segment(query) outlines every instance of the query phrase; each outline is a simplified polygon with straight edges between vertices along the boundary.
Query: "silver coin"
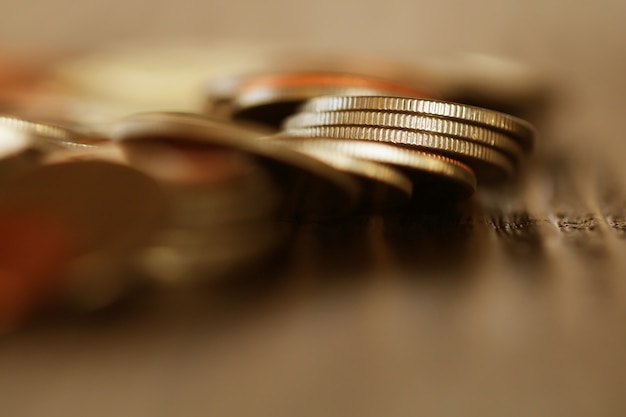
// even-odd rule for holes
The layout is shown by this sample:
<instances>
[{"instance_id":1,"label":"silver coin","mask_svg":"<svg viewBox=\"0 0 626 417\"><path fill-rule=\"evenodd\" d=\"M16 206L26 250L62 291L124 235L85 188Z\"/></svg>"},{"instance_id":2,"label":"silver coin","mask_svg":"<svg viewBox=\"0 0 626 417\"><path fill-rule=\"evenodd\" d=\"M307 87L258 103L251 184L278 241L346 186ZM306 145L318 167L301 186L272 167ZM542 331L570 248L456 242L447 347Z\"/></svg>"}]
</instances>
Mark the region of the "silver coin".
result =
<instances>
[{"instance_id":1,"label":"silver coin","mask_svg":"<svg viewBox=\"0 0 626 417\"><path fill-rule=\"evenodd\" d=\"M301 111L306 112L316 112L362 110L414 113L449 118L492 128L511 135L516 138L524 148L529 149L533 146L537 133L534 127L529 123L519 118L502 113L473 106L443 101L412 98L374 96L370 97L331 96L313 98L302 106Z\"/></svg>"},{"instance_id":2,"label":"silver coin","mask_svg":"<svg viewBox=\"0 0 626 417\"><path fill-rule=\"evenodd\" d=\"M413 190L414 198L435 197L440 201L451 201L466 198L472 195L476 187L476 178L471 168L455 160L434 154L380 142L349 139L332 139L293 137L284 134L275 136L275 139L287 142L296 148L312 152L324 151L326 153L344 154L356 158L387 164L403 171L414 183Z\"/></svg>"},{"instance_id":3,"label":"silver coin","mask_svg":"<svg viewBox=\"0 0 626 417\"><path fill-rule=\"evenodd\" d=\"M431 132L440 135L456 137L492 147L506 153L512 157L514 161L519 161L523 155L523 150L516 141L505 135L483 127L442 118L426 116L419 114L411 114L392 112L354 111L335 111L337 112L298 113L290 117L284 124L284 130L288 131L293 129L322 126L367 126L384 127Z\"/></svg>"},{"instance_id":4,"label":"silver coin","mask_svg":"<svg viewBox=\"0 0 626 417\"><path fill-rule=\"evenodd\" d=\"M515 167L507 156L494 149L464 140L431 133L387 128L355 126L323 126L289 130L288 135L293 137L339 139L361 140L387 143L447 156L465 163L472 168L481 182L498 182L509 178L515 173Z\"/></svg>"}]
</instances>

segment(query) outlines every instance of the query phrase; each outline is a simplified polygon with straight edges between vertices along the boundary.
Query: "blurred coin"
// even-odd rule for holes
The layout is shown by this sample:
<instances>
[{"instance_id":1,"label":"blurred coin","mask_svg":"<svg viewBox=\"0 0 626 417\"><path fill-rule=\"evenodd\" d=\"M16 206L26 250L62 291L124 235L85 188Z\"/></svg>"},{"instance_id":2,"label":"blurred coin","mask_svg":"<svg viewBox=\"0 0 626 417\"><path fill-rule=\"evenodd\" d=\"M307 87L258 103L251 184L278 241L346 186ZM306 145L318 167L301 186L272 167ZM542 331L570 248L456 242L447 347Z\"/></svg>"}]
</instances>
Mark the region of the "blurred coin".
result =
<instances>
[{"instance_id":1,"label":"blurred coin","mask_svg":"<svg viewBox=\"0 0 626 417\"><path fill-rule=\"evenodd\" d=\"M292 129L323 126L366 126L385 127L430 132L446 136L450 136L486 145L506 153L511 156L516 163L522 158L523 151L517 142L505 135L479 126L458 122L453 120L416 114L366 111L335 111L337 112L298 113L287 119L283 128L288 132Z\"/></svg>"},{"instance_id":2,"label":"blurred coin","mask_svg":"<svg viewBox=\"0 0 626 417\"><path fill-rule=\"evenodd\" d=\"M0 335L13 329L23 322L43 304L47 304L59 291L64 285L64 274L73 256L74 242L63 222L55 215L37 207L10 207L0 204L0 278Z\"/></svg>"},{"instance_id":3,"label":"blurred coin","mask_svg":"<svg viewBox=\"0 0 626 417\"><path fill-rule=\"evenodd\" d=\"M85 161L104 161L127 165L127 159L118 144L105 142L100 145L96 146L74 148L70 148L50 153L45 154L41 161L45 164L53 164L66 162Z\"/></svg>"},{"instance_id":4,"label":"blurred coin","mask_svg":"<svg viewBox=\"0 0 626 417\"><path fill-rule=\"evenodd\" d=\"M189 189L207 187L226 187L234 181L248 174L255 164L254 158L235 149L230 149L213 145L209 143L205 144L191 141L186 141L182 138L178 140L162 140L146 138L143 140L118 142L130 164L153 177L168 186Z\"/></svg>"},{"instance_id":5,"label":"blurred coin","mask_svg":"<svg viewBox=\"0 0 626 417\"><path fill-rule=\"evenodd\" d=\"M93 160L60 163L42 166L24 175L13 179L5 184L0 190L0 206L30 209L36 208L53 214L62 220L75 239L77 255L106 247L126 250L143 242L157 227L162 219L165 202L162 192L158 185L145 175L129 167L113 163Z\"/></svg>"},{"instance_id":6,"label":"blurred coin","mask_svg":"<svg viewBox=\"0 0 626 417\"><path fill-rule=\"evenodd\" d=\"M92 98L65 91L53 87L47 88L43 87L32 90L13 94L0 102L0 113L10 116L67 128L72 130L95 144L108 134L107 129L111 122L125 116L142 111L144 107L130 103L122 103L99 98Z\"/></svg>"},{"instance_id":7,"label":"blurred coin","mask_svg":"<svg viewBox=\"0 0 626 417\"><path fill-rule=\"evenodd\" d=\"M0 154L3 158L15 155L21 152L30 145L30 138L26 135L22 134L21 130L16 128L7 122L13 122L13 119L0 117ZM6 124L2 124L3 120Z\"/></svg>"},{"instance_id":8,"label":"blurred coin","mask_svg":"<svg viewBox=\"0 0 626 417\"><path fill-rule=\"evenodd\" d=\"M176 226L187 227L205 227L249 221L270 216L275 217L280 207L281 195L269 176L261 167L252 167L245 175L220 184L207 184L203 186L179 186L166 188L175 201L177 215L172 221Z\"/></svg>"},{"instance_id":9,"label":"blurred coin","mask_svg":"<svg viewBox=\"0 0 626 417\"><path fill-rule=\"evenodd\" d=\"M61 148L84 148L97 146L97 144L92 142L89 138L67 128L47 123L32 121L16 117L0 115L0 134L4 136L22 137L29 141L32 146L46 150L53 150Z\"/></svg>"},{"instance_id":10,"label":"blurred coin","mask_svg":"<svg viewBox=\"0 0 626 417\"><path fill-rule=\"evenodd\" d=\"M269 222L259 222L252 224L245 224L245 233L223 233L216 235L214 239L200 239L204 235L188 230L168 230L153 244L143 249L140 254L140 262L143 267L156 283L167 287L193 285L213 282L236 275L247 269L259 264L276 250L284 240L286 235L280 227L285 225L276 224ZM219 240L223 237L231 238L224 243Z\"/></svg>"},{"instance_id":11,"label":"blurred coin","mask_svg":"<svg viewBox=\"0 0 626 417\"><path fill-rule=\"evenodd\" d=\"M289 197L287 211L290 215L321 217L343 214L354 208L360 193L359 184L351 177L314 158L293 150L283 144L265 140L257 132L239 127L222 121L212 120L194 114L172 113L147 113L130 117L120 121L113 130L113 137L130 151L143 143L158 141L201 144L213 147L217 146L242 152L257 157L274 174L276 179L284 186Z\"/></svg>"},{"instance_id":12,"label":"blurred coin","mask_svg":"<svg viewBox=\"0 0 626 417\"><path fill-rule=\"evenodd\" d=\"M415 113L453 119L486 127L501 131L508 134L517 139L522 146L527 149L532 148L536 136L536 132L532 125L519 118L491 110L455 103L441 101L395 97L320 97L312 99L303 105L301 112L316 112L362 110L411 113Z\"/></svg>"},{"instance_id":13,"label":"blurred coin","mask_svg":"<svg viewBox=\"0 0 626 417\"><path fill-rule=\"evenodd\" d=\"M363 203L365 209L377 211L397 207L407 202L412 194L412 181L401 172L386 165L359 158L355 158L345 153L339 153L332 147L300 145L299 141L292 141L288 144L295 149L317 158L339 170L349 173L359 178L363 184Z\"/></svg>"},{"instance_id":14,"label":"blurred coin","mask_svg":"<svg viewBox=\"0 0 626 417\"><path fill-rule=\"evenodd\" d=\"M200 143L137 141L131 149L131 154L147 155L154 163L154 172L159 166L172 165L178 167L166 175L159 174L170 202L170 215L167 224L150 245L141 252L139 259L144 269L158 284L181 285L207 283L238 273L272 253L285 238L287 230L278 218L281 200L280 192L266 171L248 155L233 150Z\"/></svg>"},{"instance_id":15,"label":"blurred coin","mask_svg":"<svg viewBox=\"0 0 626 417\"><path fill-rule=\"evenodd\" d=\"M248 77L241 82L236 87L232 101L233 117L237 119L251 120L278 127L284 118L293 113L300 103L308 99L322 95L390 95L408 97L421 97L423 92L401 83L368 76L346 73L320 72L302 72L273 73Z\"/></svg>"},{"instance_id":16,"label":"blurred coin","mask_svg":"<svg viewBox=\"0 0 626 417\"><path fill-rule=\"evenodd\" d=\"M345 73L387 80L394 80L419 92L418 97L431 98L438 97L437 93L441 90L441 86L447 84L447 80L442 79L440 72L434 71L420 63L410 62L397 57L372 55L334 50L329 50L328 46L322 50L311 48L305 49L300 46L297 48L280 50L275 53L272 60L264 69L266 73L276 72L322 72Z\"/></svg>"},{"instance_id":17,"label":"blurred coin","mask_svg":"<svg viewBox=\"0 0 626 417\"><path fill-rule=\"evenodd\" d=\"M435 197L442 201L451 201L466 198L472 195L476 187L476 179L472 170L467 166L452 159L433 154L395 146L389 144L358 140L291 137L282 134L276 136L275 140L287 141L294 148L308 152L319 152L343 154L356 158L388 164L402 170L413 182L413 193L416 198Z\"/></svg>"},{"instance_id":18,"label":"blurred coin","mask_svg":"<svg viewBox=\"0 0 626 417\"><path fill-rule=\"evenodd\" d=\"M27 120L12 116L0 115L0 179L12 175L19 175L36 166L47 153L67 150L90 149L96 146L91 144L79 134L69 129L51 124Z\"/></svg>"},{"instance_id":19,"label":"blurred coin","mask_svg":"<svg viewBox=\"0 0 626 417\"><path fill-rule=\"evenodd\" d=\"M431 133L387 128L355 126L322 126L289 130L288 135L292 137L336 139L348 139L370 141L399 145L439 154L462 161L472 168L480 181L495 183L510 178L516 170L508 157L494 149L468 141Z\"/></svg>"},{"instance_id":20,"label":"blurred coin","mask_svg":"<svg viewBox=\"0 0 626 417\"><path fill-rule=\"evenodd\" d=\"M105 308L121 300L131 292L140 289L145 283L136 264L136 251L124 254L115 251L111 252L107 250L100 250L91 252L72 260L64 271L63 286L61 295L66 305L72 309L82 312L91 312ZM136 249L140 251L142 247Z\"/></svg>"},{"instance_id":21,"label":"blurred coin","mask_svg":"<svg viewBox=\"0 0 626 417\"><path fill-rule=\"evenodd\" d=\"M12 239L9 246L0 245L0 258L8 256L13 260L0 268L0 292L10 291L18 304L13 303L12 314L20 316L39 307L53 296L65 296L85 307L96 308L113 302L132 286L122 269L112 267L127 262L138 247L145 243L161 224L165 201L159 187L146 176L126 166L100 161L81 161L44 165L7 181L0 189L0 230L8 221L9 233L5 226L3 237ZM25 225L26 220L32 223L30 228ZM28 247L30 255L24 253ZM98 262L86 262L90 259Z\"/></svg>"},{"instance_id":22,"label":"blurred coin","mask_svg":"<svg viewBox=\"0 0 626 417\"><path fill-rule=\"evenodd\" d=\"M465 53L429 58L423 65L424 69L438 73L451 86L441 98L457 102L476 105L517 115L531 115L535 112L537 107L544 111L550 92L550 86L545 75L528 66L505 57L473 53Z\"/></svg>"}]
</instances>

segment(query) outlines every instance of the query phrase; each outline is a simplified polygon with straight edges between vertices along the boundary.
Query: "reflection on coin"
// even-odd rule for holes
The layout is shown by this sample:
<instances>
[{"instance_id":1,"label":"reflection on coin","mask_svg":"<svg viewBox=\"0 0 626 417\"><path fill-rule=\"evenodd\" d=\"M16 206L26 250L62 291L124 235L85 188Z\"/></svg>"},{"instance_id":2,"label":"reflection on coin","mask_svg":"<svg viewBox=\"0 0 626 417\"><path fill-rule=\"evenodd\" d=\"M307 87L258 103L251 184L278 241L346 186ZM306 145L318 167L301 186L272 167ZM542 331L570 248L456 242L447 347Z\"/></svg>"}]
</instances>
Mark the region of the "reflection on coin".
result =
<instances>
[{"instance_id":1,"label":"reflection on coin","mask_svg":"<svg viewBox=\"0 0 626 417\"><path fill-rule=\"evenodd\" d=\"M503 154L494 149L471 142L450 137L423 132L387 128L352 126L323 126L309 128L293 129L288 132L290 136L312 138L345 139L372 141L417 148L421 150L437 153L462 161L472 168L480 181L491 182L497 182L508 178L513 175L515 169L511 161Z\"/></svg>"},{"instance_id":2,"label":"reflection on coin","mask_svg":"<svg viewBox=\"0 0 626 417\"><path fill-rule=\"evenodd\" d=\"M96 144L91 144L79 134L69 129L51 124L27 120L17 117L0 115L0 179L6 178L10 176L18 176L37 166L47 154L58 152L80 151L97 149Z\"/></svg>"},{"instance_id":3,"label":"reflection on coin","mask_svg":"<svg viewBox=\"0 0 626 417\"><path fill-rule=\"evenodd\" d=\"M337 111L335 112L299 113L292 116L284 123L284 128L287 132L291 129L322 126L371 126L423 131L468 140L495 148L512 156L516 162L521 159L523 151L517 142L505 135L479 126L458 122L453 120L414 114L366 111Z\"/></svg>"},{"instance_id":4,"label":"reflection on coin","mask_svg":"<svg viewBox=\"0 0 626 417\"><path fill-rule=\"evenodd\" d=\"M15 129L9 126L3 126L0 122L0 158L7 158L18 154L29 147L30 143L29 138L18 130Z\"/></svg>"},{"instance_id":5,"label":"reflection on coin","mask_svg":"<svg viewBox=\"0 0 626 417\"><path fill-rule=\"evenodd\" d=\"M177 141L138 140L140 141L124 142L122 148L130 164L167 185L190 187L210 185L214 187L229 183L247 174L250 170L253 162L253 158L236 150L189 142Z\"/></svg>"},{"instance_id":6,"label":"reflection on coin","mask_svg":"<svg viewBox=\"0 0 626 417\"><path fill-rule=\"evenodd\" d=\"M288 191L290 206L286 209L291 215L300 216L326 217L345 213L353 209L357 202L361 190L357 181L349 175L338 171L319 160L296 151L283 144L265 140L257 132L221 121L208 119L199 115L179 113L147 113L129 117L119 122L113 130L113 138L120 141L123 146L129 145L134 146L140 141L194 142L208 146L218 146L243 152L254 156L261 160L265 166L273 172L276 178Z\"/></svg>"},{"instance_id":7,"label":"reflection on coin","mask_svg":"<svg viewBox=\"0 0 626 417\"><path fill-rule=\"evenodd\" d=\"M296 148L309 152L330 152L346 154L353 157L386 164L402 169L411 179L414 183L413 192L416 198L427 197L436 197L441 201L467 198L473 193L476 187L476 179L472 170L465 165L454 160L437 155L383 143L358 140L292 137L287 135L276 135L275 140L286 141Z\"/></svg>"},{"instance_id":8,"label":"reflection on coin","mask_svg":"<svg viewBox=\"0 0 626 417\"><path fill-rule=\"evenodd\" d=\"M234 91L233 104L233 117L240 119L252 120L275 126L279 126L282 120L288 115L293 113L299 104L308 99L322 95L351 95L355 96L370 95L390 95L406 97L422 97L422 92L403 84L374 77L345 73L323 72L286 72L251 76L241 82Z\"/></svg>"},{"instance_id":9,"label":"reflection on coin","mask_svg":"<svg viewBox=\"0 0 626 417\"><path fill-rule=\"evenodd\" d=\"M511 135L517 139L521 145L527 149L532 148L536 135L535 129L527 121L502 113L477 107L443 101L419 99L396 97L346 97L320 97L312 99L301 107L303 112L319 112L357 110L386 111L393 112L416 113L454 119L495 129Z\"/></svg>"},{"instance_id":10,"label":"reflection on coin","mask_svg":"<svg viewBox=\"0 0 626 417\"><path fill-rule=\"evenodd\" d=\"M127 165L127 159L120 147L113 143L103 143L102 145L96 146L64 149L57 151L45 154L41 161L45 164L50 164L66 162L81 161L90 161L94 160L99 161L104 161Z\"/></svg>"},{"instance_id":11,"label":"reflection on coin","mask_svg":"<svg viewBox=\"0 0 626 417\"><path fill-rule=\"evenodd\" d=\"M84 148L97 146L86 138L76 132L66 128L45 123L31 121L15 117L7 116L0 116L0 131L3 136L20 136L25 138L34 146L46 150L62 148Z\"/></svg>"}]
</instances>

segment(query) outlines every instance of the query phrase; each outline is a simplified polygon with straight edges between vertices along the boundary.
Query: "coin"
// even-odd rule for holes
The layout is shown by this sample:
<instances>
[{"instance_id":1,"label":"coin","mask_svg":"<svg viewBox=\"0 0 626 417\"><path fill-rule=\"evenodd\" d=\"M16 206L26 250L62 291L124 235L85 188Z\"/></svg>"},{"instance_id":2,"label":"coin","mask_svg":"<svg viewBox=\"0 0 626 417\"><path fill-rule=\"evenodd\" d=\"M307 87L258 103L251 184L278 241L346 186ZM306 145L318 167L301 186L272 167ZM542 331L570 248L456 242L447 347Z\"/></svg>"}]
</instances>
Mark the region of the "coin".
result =
<instances>
[{"instance_id":1,"label":"coin","mask_svg":"<svg viewBox=\"0 0 626 417\"><path fill-rule=\"evenodd\" d=\"M33 208L51 213L60 218L65 226L70 230L75 241L75 251L77 255L104 248L114 248L124 251L137 245L158 227L164 213L165 201L161 189L152 179L132 168L114 163L93 160L85 161L67 162L42 166L23 175L6 182L0 190L0 207Z\"/></svg>"},{"instance_id":2,"label":"coin","mask_svg":"<svg viewBox=\"0 0 626 417\"><path fill-rule=\"evenodd\" d=\"M335 111L337 112L298 113L288 118L284 124L284 128L287 132L291 129L322 126L371 126L423 131L467 140L489 146L504 152L512 156L514 161L519 161L522 157L523 150L516 141L503 134L481 127L452 120L415 114L365 111Z\"/></svg>"},{"instance_id":3,"label":"coin","mask_svg":"<svg viewBox=\"0 0 626 417\"><path fill-rule=\"evenodd\" d=\"M422 91L397 82L390 81L379 78L348 73L320 72L301 72L274 73L248 77L237 86L233 100L233 117L267 123L274 126L279 126L281 121L288 115L293 113L299 104L308 99L322 95L393 95L407 97L422 97Z\"/></svg>"},{"instance_id":4,"label":"coin","mask_svg":"<svg viewBox=\"0 0 626 417\"><path fill-rule=\"evenodd\" d=\"M471 168L455 160L437 155L383 143L358 140L343 139L339 140L333 139L293 137L286 134L275 135L275 140L286 141L296 148L311 152L339 153L348 155L352 157L387 164L402 170L414 182L413 191L416 198L429 197L435 197L441 201L467 198L473 193L476 187L476 178Z\"/></svg>"},{"instance_id":5,"label":"coin","mask_svg":"<svg viewBox=\"0 0 626 417\"><path fill-rule=\"evenodd\" d=\"M47 150L62 148L84 148L96 146L85 137L67 128L46 123L32 121L10 116L0 116L0 128L3 135L23 136L34 146Z\"/></svg>"},{"instance_id":6,"label":"coin","mask_svg":"<svg viewBox=\"0 0 626 417\"><path fill-rule=\"evenodd\" d=\"M113 302L126 293L133 285L131 275L122 275L122 270L112 265L122 265L132 257L135 251L148 241L151 236L159 227L163 219L165 199L158 185L148 177L126 166L102 161L82 161L43 165L29 172L5 182L0 189L0 212L33 213L27 219L37 226L36 232L14 240L20 244L29 241L35 245L31 248L33 264L28 264L17 257L26 255L14 250L16 257L9 270L10 275L0 279L17 280L54 284L53 294L71 302L97 298L97 303L90 303L92 307L100 307ZM87 259L101 259L89 267L84 264ZM9 221L19 224L19 216L10 216ZM29 228L22 228L22 233L29 233Z\"/></svg>"},{"instance_id":7,"label":"coin","mask_svg":"<svg viewBox=\"0 0 626 417\"><path fill-rule=\"evenodd\" d=\"M158 236L140 255L140 262L157 284L180 285L205 283L225 278L246 268L274 252L287 236L287 224L278 221L280 196L270 177L260 169L252 169L223 183L208 184L202 188L198 183L192 186L176 184L165 188L171 198L170 218L168 223Z\"/></svg>"},{"instance_id":8,"label":"coin","mask_svg":"<svg viewBox=\"0 0 626 417\"><path fill-rule=\"evenodd\" d=\"M177 219L173 220L177 226L192 227L203 227L248 221L267 217L269 213L277 213L280 208L280 192L273 183L267 173L258 166L253 166L243 175L232 178L226 182L201 185L197 184L190 186L177 184L165 188L174 201L172 211L176 212Z\"/></svg>"},{"instance_id":9,"label":"coin","mask_svg":"<svg viewBox=\"0 0 626 417\"><path fill-rule=\"evenodd\" d=\"M416 113L453 119L498 130L511 135L526 149L531 149L537 135L533 125L519 118L502 113L477 107L444 101L397 97L352 97L344 96L342 97L323 97L313 98L302 106L301 111L306 112L317 112L359 110L388 111L393 112Z\"/></svg>"},{"instance_id":10,"label":"coin","mask_svg":"<svg viewBox=\"0 0 626 417\"><path fill-rule=\"evenodd\" d=\"M72 241L61 221L52 214L37 207L23 208L10 207L0 204L0 271L0 335L13 329L56 294L63 285L63 272L71 259Z\"/></svg>"},{"instance_id":11,"label":"coin","mask_svg":"<svg viewBox=\"0 0 626 417\"><path fill-rule=\"evenodd\" d=\"M37 166L42 160L46 151L60 150L67 149L73 141L71 133L67 130L50 125L30 121L10 116L0 116L0 179L5 179L11 176L20 175Z\"/></svg>"},{"instance_id":12,"label":"coin","mask_svg":"<svg viewBox=\"0 0 626 417\"><path fill-rule=\"evenodd\" d=\"M462 161L472 168L480 181L495 183L501 181L512 176L515 171L514 166L507 156L494 149L471 142L446 136L423 132L387 128L352 126L323 126L297 129L293 129L288 132L288 136L295 137L341 139L348 139L372 141L399 145L410 148L417 148L421 150L437 153Z\"/></svg>"},{"instance_id":13,"label":"coin","mask_svg":"<svg viewBox=\"0 0 626 417\"><path fill-rule=\"evenodd\" d=\"M360 158L355 158L345 153L338 153L333 147L315 146L308 146L295 140L288 143L295 149L317 158L339 170L357 176L363 183L363 204L365 209L376 211L397 207L408 201L412 194L413 187L410 179L400 171L387 165Z\"/></svg>"},{"instance_id":14,"label":"coin","mask_svg":"<svg viewBox=\"0 0 626 417\"><path fill-rule=\"evenodd\" d=\"M283 144L272 141L262 140L262 136L257 132L218 120L212 120L195 114L177 113L145 113L123 119L112 129L112 137L120 142L126 148L153 141L188 142L232 149L255 156L270 170L290 198L286 200L285 210L289 215L311 217L327 217L347 213L355 207L361 191L358 182L348 174L340 172L319 160L296 151Z\"/></svg>"}]
</instances>

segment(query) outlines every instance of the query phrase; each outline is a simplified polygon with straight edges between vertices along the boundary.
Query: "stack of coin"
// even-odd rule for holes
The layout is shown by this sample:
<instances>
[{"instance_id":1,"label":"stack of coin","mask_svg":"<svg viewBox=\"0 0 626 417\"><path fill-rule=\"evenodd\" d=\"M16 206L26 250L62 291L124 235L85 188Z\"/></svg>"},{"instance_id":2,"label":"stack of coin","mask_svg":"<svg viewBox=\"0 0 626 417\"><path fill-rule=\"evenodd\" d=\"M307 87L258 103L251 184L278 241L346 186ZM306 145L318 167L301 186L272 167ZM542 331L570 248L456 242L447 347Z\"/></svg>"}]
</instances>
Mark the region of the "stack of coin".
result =
<instances>
[{"instance_id":1,"label":"stack of coin","mask_svg":"<svg viewBox=\"0 0 626 417\"><path fill-rule=\"evenodd\" d=\"M6 241L0 247L0 292L3 307L0 311L0 323L16 324L39 307L59 298L77 307L89 309L98 308L111 304L133 287L135 283L127 268L135 251L144 245L150 236L159 226L163 212L164 198L159 186L149 177L131 168L118 163L98 160L69 160L41 163L24 172L12 175L3 182L0 188L0 228Z\"/></svg>"},{"instance_id":2,"label":"stack of coin","mask_svg":"<svg viewBox=\"0 0 626 417\"><path fill-rule=\"evenodd\" d=\"M226 121L210 119L196 114L156 112L130 116L118 122L112 131L112 138L121 144L133 161L142 156L148 156L148 148L142 144L164 143L193 148L197 152L205 152L212 149L230 150L251 157L265 169L279 187L284 195L289 197L281 207L282 214L289 217L328 217L347 213L355 207L361 192L360 184L349 174L336 169L329 163L296 151L287 145L264 139L264 133L245 128ZM172 164L160 163L151 175L163 175Z\"/></svg>"},{"instance_id":3,"label":"stack of coin","mask_svg":"<svg viewBox=\"0 0 626 417\"><path fill-rule=\"evenodd\" d=\"M148 274L157 284L171 287L208 282L236 273L264 259L276 249L286 236L285 230L277 219L280 200L280 193L266 173L247 156L232 150L218 148L144 139L124 147L132 164L159 178L170 203L168 221L153 241L142 250L139 261Z\"/></svg>"},{"instance_id":4,"label":"stack of coin","mask_svg":"<svg viewBox=\"0 0 626 417\"><path fill-rule=\"evenodd\" d=\"M515 175L533 146L536 134L534 128L527 122L516 117L490 110L461 104L420 98L372 96L327 96L314 98L306 102L297 113L285 120L282 132L275 138L307 152L323 150L345 153L358 157L385 163L406 169L413 173L420 172L420 181L414 184L414 193L421 195L427 188L432 195L433 187L424 187L424 174L445 179L447 184L462 183L468 192L455 194L466 198L475 186L474 173L481 184L494 184L509 179ZM405 162L419 157L423 160L432 160L429 165ZM435 187L435 191L444 183L440 182Z\"/></svg>"},{"instance_id":5,"label":"stack of coin","mask_svg":"<svg viewBox=\"0 0 626 417\"><path fill-rule=\"evenodd\" d=\"M296 151L285 145L262 139L263 134L222 120L213 120L194 114L157 112L134 115L120 120L112 130L112 138L122 147L131 165L158 179L166 191L170 205L169 222L141 255L141 264L159 282L185 285L211 282L246 269L265 259L278 248L288 235L290 226L283 219L305 217L324 218L350 212L355 206L361 191L359 183L350 175L312 157Z\"/></svg>"}]
</instances>

